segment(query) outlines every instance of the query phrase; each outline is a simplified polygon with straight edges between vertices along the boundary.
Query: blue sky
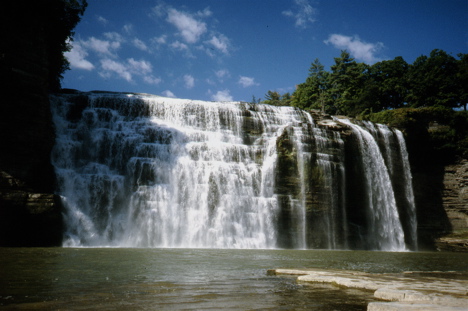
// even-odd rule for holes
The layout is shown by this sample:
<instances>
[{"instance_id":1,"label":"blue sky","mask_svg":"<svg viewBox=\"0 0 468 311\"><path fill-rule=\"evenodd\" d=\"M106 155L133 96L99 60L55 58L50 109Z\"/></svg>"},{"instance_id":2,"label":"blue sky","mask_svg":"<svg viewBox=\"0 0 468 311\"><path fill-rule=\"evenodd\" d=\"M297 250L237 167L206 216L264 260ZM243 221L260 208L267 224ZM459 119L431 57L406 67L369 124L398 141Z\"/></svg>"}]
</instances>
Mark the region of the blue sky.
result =
<instances>
[{"instance_id":1,"label":"blue sky","mask_svg":"<svg viewBox=\"0 0 468 311\"><path fill-rule=\"evenodd\" d=\"M84 91L99 90L147 93L170 97L223 101L251 101L253 96L260 99L270 90L293 93L296 85L305 81L311 63L317 57L328 71L342 49L347 49L356 60L370 64L401 56L410 64L420 55L428 55L434 49L441 49L455 56L459 53L468 53L468 0L462 0L320 0L195 0L191 1L127 0L88 0L88 7L81 21L76 28L72 50L66 54L72 68L63 75L62 87Z\"/></svg>"}]
</instances>

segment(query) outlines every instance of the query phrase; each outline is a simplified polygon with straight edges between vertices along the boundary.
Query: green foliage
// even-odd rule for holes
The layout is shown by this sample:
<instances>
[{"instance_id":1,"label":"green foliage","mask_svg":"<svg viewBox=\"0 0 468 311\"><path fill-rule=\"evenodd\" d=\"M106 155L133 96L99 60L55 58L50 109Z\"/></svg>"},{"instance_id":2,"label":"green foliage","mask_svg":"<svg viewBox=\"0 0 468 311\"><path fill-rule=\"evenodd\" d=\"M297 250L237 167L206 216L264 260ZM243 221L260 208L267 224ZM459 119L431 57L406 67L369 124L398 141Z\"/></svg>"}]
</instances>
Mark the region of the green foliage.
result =
<instances>
[{"instance_id":1,"label":"green foliage","mask_svg":"<svg viewBox=\"0 0 468 311\"><path fill-rule=\"evenodd\" d=\"M279 93L275 91L271 91L269 90L265 95L265 99L262 103L271 105L276 106L290 106L292 98L290 93L286 93L282 95Z\"/></svg>"},{"instance_id":2,"label":"green foliage","mask_svg":"<svg viewBox=\"0 0 468 311\"><path fill-rule=\"evenodd\" d=\"M433 148L434 155L426 155L438 157L440 161L449 162L457 157L468 158L468 111L457 111L441 106L435 106L433 107L411 108L403 108L383 111L378 113L371 114L367 116L368 120L377 123L382 123L394 127L402 129L407 135L413 137L413 144L419 144L418 140L424 141Z\"/></svg>"},{"instance_id":3,"label":"green foliage","mask_svg":"<svg viewBox=\"0 0 468 311\"><path fill-rule=\"evenodd\" d=\"M412 64L408 73L409 89L409 93L407 99L411 106L416 107L422 107L438 105L448 107L456 107L459 101L458 94L458 88L457 77L458 67L457 60L443 51L435 49L431 52L429 57L425 56L421 56Z\"/></svg>"},{"instance_id":4,"label":"green foliage","mask_svg":"<svg viewBox=\"0 0 468 311\"><path fill-rule=\"evenodd\" d=\"M332 99L327 91L329 87L329 80L330 74L324 70L324 66L316 58L309 69L309 76L306 81L306 82L298 85L291 99L291 105L303 109L319 109L323 111L328 110L332 104Z\"/></svg>"},{"instance_id":5,"label":"green foliage","mask_svg":"<svg viewBox=\"0 0 468 311\"><path fill-rule=\"evenodd\" d=\"M459 54L457 59L443 51L435 49L427 56L419 56L413 64L409 64L401 57L379 62L371 66L363 63L356 62L347 51L342 51L340 57L335 58L330 72L326 71L318 59L314 60L309 69L309 75L304 83L299 84L291 97L290 105L305 109L318 109L331 114L342 114L355 117L390 109L406 107L425 107L440 106L449 108L466 107L468 100L468 54Z\"/></svg>"}]
</instances>

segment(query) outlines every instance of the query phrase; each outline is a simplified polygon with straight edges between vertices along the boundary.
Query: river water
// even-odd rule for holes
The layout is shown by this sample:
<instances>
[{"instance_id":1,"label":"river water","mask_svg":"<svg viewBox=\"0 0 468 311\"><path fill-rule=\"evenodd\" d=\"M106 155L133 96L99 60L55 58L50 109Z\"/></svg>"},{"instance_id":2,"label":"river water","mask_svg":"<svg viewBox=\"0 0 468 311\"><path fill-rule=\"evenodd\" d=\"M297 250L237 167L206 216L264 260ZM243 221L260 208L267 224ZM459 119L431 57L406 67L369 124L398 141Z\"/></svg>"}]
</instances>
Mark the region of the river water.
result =
<instances>
[{"instance_id":1,"label":"river water","mask_svg":"<svg viewBox=\"0 0 468 311\"><path fill-rule=\"evenodd\" d=\"M356 270L375 273L410 271L468 271L468 254L453 253L417 252L328 251L324 250L247 250L213 249L85 248L0 248L0 309L5 310L224 310L365 310L367 303L374 300L369 292L336 288L330 285L314 285L298 284L294 278L267 275L267 269L284 268L315 268Z\"/></svg>"}]
</instances>

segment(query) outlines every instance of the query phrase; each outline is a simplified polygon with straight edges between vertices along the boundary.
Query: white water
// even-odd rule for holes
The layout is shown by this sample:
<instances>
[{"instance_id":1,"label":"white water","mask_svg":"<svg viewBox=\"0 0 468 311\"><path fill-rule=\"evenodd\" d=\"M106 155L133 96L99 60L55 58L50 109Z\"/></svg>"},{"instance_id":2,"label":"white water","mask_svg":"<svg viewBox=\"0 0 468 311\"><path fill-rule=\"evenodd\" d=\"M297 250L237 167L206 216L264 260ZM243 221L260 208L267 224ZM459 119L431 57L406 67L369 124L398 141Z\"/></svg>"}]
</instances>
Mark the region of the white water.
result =
<instances>
[{"instance_id":1,"label":"white water","mask_svg":"<svg viewBox=\"0 0 468 311\"><path fill-rule=\"evenodd\" d=\"M388 169L378 145L374 137L365 129L347 120L340 120L349 125L356 134L359 139L362 165L366 177L365 179L367 183L366 188L368 197L365 208L367 213L369 236L369 242L374 249L379 249L389 251L394 251L405 250L404 235L397 208L392 185Z\"/></svg>"},{"instance_id":2,"label":"white water","mask_svg":"<svg viewBox=\"0 0 468 311\"><path fill-rule=\"evenodd\" d=\"M277 248L283 233L279 228L279 218L283 210L289 210L292 225L289 244L296 248L308 248L311 233L316 229L309 222L312 216L307 200L314 182L310 180L311 165L325 174L323 188L329 191L321 209L328 210L324 219L327 237L326 248L348 248L348 226L347 222L344 142L339 133L317 128L309 113L294 108L231 102L227 103L172 99L147 95L86 93L89 102L73 117L69 116L78 106L72 96L52 97L57 138L52 159L58 178L59 192L64 200L66 229L63 246L183 247L188 248ZM371 134L349 121L349 125L360 138L361 149L369 190L368 207L371 232L365 237L372 249L391 250L405 250L403 230L399 221L392 190L381 153ZM278 141L284 134L292 143L292 153L297 164L298 189L287 196L287 206L280 202L276 183L278 166ZM331 154L330 136L338 146ZM405 180L411 180L409 169Z\"/></svg>"}]
</instances>

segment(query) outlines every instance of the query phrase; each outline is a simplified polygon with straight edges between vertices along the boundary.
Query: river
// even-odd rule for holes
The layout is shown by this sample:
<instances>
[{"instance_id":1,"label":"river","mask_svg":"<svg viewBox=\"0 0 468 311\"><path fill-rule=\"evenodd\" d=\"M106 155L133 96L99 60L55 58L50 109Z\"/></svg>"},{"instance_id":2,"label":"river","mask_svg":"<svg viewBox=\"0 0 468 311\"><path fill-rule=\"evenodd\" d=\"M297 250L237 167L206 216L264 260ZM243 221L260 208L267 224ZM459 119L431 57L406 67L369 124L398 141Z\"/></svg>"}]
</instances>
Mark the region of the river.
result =
<instances>
[{"instance_id":1,"label":"river","mask_svg":"<svg viewBox=\"0 0 468 311\"><path fill-rule=\"evenodd\" d=\"M367 303L374 300L369 292L336 288L330 285L314 285L298 284L294 278L267 275L267 269L284 268L315 268L356 270L375 273L410 271L468 271L468 254L435 252L332 251L324 250L243 250L221 249L162 249L140 248L0 248L0 309L5 310L224 310L365 310Z\"/></svg>"}]
</instances>

